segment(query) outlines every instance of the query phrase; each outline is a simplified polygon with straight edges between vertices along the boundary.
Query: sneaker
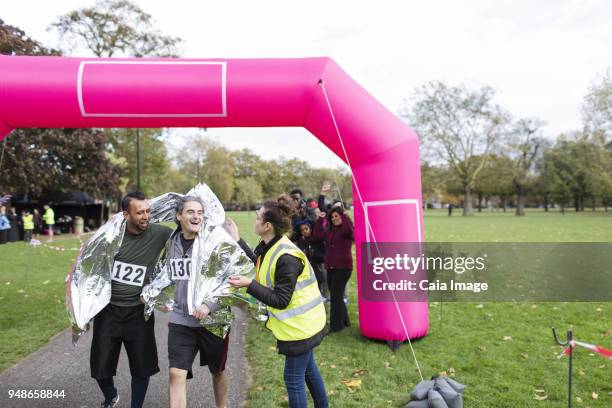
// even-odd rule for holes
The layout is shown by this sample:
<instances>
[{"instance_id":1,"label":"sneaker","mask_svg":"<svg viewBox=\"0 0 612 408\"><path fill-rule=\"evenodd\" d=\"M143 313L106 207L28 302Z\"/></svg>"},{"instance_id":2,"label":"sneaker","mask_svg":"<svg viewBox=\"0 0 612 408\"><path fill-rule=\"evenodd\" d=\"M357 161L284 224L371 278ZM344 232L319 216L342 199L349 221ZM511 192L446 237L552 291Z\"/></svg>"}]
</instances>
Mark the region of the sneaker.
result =
<instances>
[{"instance_id":1,"label":"sneaker","mask_svg":"<svg viewBox=\"0 0 612 408\"><path fill-rule=\"evenodd\" d=\"M112 408L116 406L118 404L119 400L120 399L118 393L114 398L109 401L104 400L101 404L101 408Z\"/></svg>"}]
</instances>

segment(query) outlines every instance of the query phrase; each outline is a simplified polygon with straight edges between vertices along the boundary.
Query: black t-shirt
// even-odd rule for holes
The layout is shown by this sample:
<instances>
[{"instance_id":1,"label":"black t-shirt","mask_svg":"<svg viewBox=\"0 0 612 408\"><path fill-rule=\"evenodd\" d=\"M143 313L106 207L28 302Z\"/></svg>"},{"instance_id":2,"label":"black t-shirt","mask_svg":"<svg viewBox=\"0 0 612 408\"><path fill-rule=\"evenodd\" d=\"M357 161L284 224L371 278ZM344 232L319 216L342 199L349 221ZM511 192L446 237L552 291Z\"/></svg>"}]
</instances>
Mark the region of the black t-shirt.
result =
<instances>
[{"instance_id":1,"label":"black t-shirt","mask_svg":"<svg viewBox=\"0 0 612 408\"><path fill-rule=\"evenodd\" d=\"M171 228L158 224L151 224L141 235L132 235L126 229L119 251L115 257L111 274L112 283L111 304L126 307L140 304L140 297L143 286L147 284L165 244L172 232Z\"/></svg>"}]
</instances>

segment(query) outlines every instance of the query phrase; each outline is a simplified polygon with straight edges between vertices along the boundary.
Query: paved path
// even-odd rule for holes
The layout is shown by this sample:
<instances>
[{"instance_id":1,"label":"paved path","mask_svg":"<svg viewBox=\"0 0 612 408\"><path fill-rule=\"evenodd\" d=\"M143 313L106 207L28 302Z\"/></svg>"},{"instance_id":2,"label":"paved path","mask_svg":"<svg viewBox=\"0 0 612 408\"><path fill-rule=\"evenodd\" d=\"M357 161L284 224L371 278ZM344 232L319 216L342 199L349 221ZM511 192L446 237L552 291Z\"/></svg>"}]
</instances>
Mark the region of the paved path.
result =
<instances>
[{"instance_id":1,"label":"paved path","mask_svg":"<svg viewBox=\"0 0 612 408\"><path fill-rule=\"evenodd\" d=\"M74 407L85 408L99 407L103 397L95 381L90 377L89 366L89 354L91 339L91 331L83 336L75 348L71 344L71 333L69 329L55 336L46 346L0 374L0 408L17 407ZM245 348L246 316L242 310L234 308L236 316L231 332L228 359L226 365L230 382L229 387L230 407L239 407L243 405L248 382L248 368L244 352ZM167 325L169 314L156 312L156 336L158 351L160 372L151 378L144 407L168 407ZM199 367L199 355L194 361L194 378L188 381L188 407L208 408L215 407L210 374L207 367ZM119 361L118 374L114 379L121 399L117 407L129 407L130 395L130 373L125 350L123 350ZM9 399L8 391L12 389L39 390L43 389L64 390L66 398L44 399Z\"/></svg>"}]
</instances>

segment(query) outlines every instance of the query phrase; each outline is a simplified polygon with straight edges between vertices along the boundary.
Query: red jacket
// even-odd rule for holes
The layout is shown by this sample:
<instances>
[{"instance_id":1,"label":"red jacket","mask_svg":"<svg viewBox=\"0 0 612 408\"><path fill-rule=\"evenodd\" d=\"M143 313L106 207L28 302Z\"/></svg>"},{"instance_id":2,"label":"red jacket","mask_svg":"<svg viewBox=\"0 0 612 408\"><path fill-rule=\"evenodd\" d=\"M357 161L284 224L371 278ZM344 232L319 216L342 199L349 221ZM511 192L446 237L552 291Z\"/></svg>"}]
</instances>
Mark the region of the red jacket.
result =
<instances>
[{"instance_id":1,"label":"red jacket","mask_svg":"<svg viewBox=\"0 0 612 408\"><path fill-rule=\"evenodd\" d=\"M353 263L351 250L354 239L354 229L352 221L346 214L342 214L342 224L337 227L329 224L326 218L319 218L315 225L313 235L316 240L324 241L325 251L324 262L326 269L332 268L339 269L353 269Z\"/></svg>"}]
</instances>

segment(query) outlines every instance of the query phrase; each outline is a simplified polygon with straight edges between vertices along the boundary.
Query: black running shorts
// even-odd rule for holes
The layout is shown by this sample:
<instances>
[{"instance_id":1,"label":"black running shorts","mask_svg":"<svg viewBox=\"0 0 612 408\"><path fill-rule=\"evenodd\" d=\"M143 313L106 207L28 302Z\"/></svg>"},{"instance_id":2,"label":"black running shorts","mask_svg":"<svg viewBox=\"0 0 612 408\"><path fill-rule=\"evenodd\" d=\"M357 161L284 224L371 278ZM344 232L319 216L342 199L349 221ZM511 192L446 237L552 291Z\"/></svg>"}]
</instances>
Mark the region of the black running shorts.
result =
<instances>
[{"instance_id":1,"label":"black running shorts","mask_svg":"<svg viewBox=\"0 0 612 408\"><path fill-rule=\"evenodd\" d=\"M187 379L193 377L191 369L196 355L199 350L200 356L200 365L203 366L207 365L211 374L216 374L224 371L227 358L229 339L229 333L223 339L213 334L203 327L190 327L169 322L168 343L169 367L183 369L188 371Z\"/></svg>"}]
</instances>

